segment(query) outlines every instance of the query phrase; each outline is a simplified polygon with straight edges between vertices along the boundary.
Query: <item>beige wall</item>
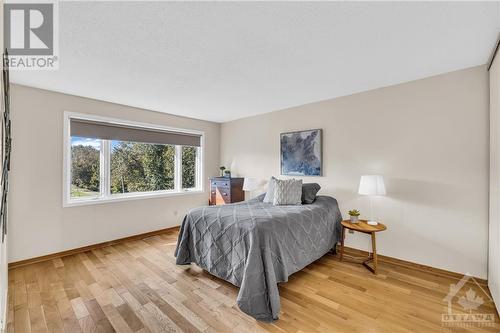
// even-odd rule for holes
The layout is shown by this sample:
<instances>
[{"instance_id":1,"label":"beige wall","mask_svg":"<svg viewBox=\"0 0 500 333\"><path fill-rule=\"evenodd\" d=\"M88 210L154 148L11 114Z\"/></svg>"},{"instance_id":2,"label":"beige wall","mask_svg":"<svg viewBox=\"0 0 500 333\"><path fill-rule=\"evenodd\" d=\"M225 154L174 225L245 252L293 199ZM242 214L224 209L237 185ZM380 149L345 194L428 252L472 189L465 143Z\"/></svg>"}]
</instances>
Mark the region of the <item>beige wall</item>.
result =
<instances>
[{"instance_id":1,"label":"beige wall","mask_svg":"<svg viewBox=\"0 0 500 333\"><path fill-rule=\"evenodd\" d=\"M62 208L63 150L63 112L68 111L91 114L122 119L168 126L205 131L204 166L205 178L218 173L220 124L190 119L109 103L17 85L12 85L12 103L13 143L10 204L9 253L9 261L11 262L150 231L179 225L184 214L191 208L206 204L208 199L207 185L203 194L192 194L170 197L148 199L66 208Z\"/></svg>"},{"instance_id":2,"label":"beige wall","mask_svg":"<svg viewBox=\"0 0 500 333\"><path fill-rule=\"evenodd\" d=\"M488 285L497 307L500 313L500 185L500 90L500 52L494 60L489 72L490 78L490 205L489 228L489 242L488 265Z\"/></svg>"},{"instance_id":3,"label":"beige wall","mask_svg":"<svg viewBox=\"0 0 500 333\"><path fill-rule=\"evenodd\" d=\"M323 128L323 177L305 177L303 181L320 183L323 188L320 193L337 197L344 217L349 209L359 208L365 218L369 212L368 199L356 194L360 176L364 174L381 174L385 176L388 196L375 199L375 216L387 224L388 230L378 235L377 247L382 254L462 273L468 272L482 278L486 278L488 227L488 78L484 65L425 79L239 120L223 124L221 128L221 163L229 165L234 161L234 173L267 180L271 175L279 175L279 134L283 132L316 128ZM347 245L367 249L370 242L365 235L347 234Z\"/></svg>"}]
</instances>

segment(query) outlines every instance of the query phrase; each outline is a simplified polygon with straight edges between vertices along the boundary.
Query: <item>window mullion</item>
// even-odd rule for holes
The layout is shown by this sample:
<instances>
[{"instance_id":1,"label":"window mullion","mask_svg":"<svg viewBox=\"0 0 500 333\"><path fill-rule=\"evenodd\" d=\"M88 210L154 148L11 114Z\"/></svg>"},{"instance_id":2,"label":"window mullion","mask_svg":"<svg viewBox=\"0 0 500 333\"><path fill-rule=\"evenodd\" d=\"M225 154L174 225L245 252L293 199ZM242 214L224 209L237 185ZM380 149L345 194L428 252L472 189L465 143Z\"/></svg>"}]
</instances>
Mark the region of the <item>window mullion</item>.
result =
<instances>
[{"instance_id":1,"label":"window mullion","mask_svg":"<svg viewBox=\"0 0 500 333\"><path fill-rule=\"evenodd\" d=\"M174 173L175 192L180 192L182 189L182 146L176 145L175 148L175 154Z\"/></svg>"},{"instance_id":2,"label":"window mullion","mask_svg":"<svg viewBox=\"0 0 500 333\"><path fill-rule=\"evenodd\" d=\"M101 194L105 197L109 197L110 195L110 165L111 145L111 141L109 140L103 140L103 171L102 182L103 186Z\"/></svg>"},{"instance_id":3,"label":"window mullion","mask_svg":"<svg viewBox=\"0 0 500 333\"><path fill-rule=\"evenodd\" d=\"M196 184L196 189L199 190L203 190L202 181L203 183L202 176L202 149L201 147L197 147L196 162L196 166L195 170L196 174L195 175Z\"/></svg>"},{"instance_id":4,"label":"window mullion","mask_svg":"<svg viewBox=\"0 0 500 333\"><path fill-rule=\"evenodd\" d=\"M99 162L99 186L100 198L104 197L104 192L105 186L104 182L105 168L105 140L101 140L100 145L100 150L99 155L100 153Z\"/></svg>"}]
</instances>

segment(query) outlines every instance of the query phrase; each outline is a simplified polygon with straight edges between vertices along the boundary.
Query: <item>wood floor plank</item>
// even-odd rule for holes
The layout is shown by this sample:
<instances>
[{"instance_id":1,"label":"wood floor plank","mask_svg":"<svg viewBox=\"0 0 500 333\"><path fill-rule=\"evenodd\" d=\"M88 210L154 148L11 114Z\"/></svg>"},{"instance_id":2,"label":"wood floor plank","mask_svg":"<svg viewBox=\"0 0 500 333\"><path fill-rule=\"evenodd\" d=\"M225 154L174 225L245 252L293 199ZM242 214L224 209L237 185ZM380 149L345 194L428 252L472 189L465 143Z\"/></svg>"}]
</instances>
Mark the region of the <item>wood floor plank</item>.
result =
<instances>
[{"instance_id":1,"label":"wood floor plank","mask_svg":"<svg viewBox=\"0 0 500 333\"><path fill-rule=\"evenodd\" d=\"M140 319L143 323L147 329L153 333L161 333L165 332L167 327L157 320L153 314L151 314L145 306L140 306L140 307L136 312L136 314Z\"/></svg>"},{"instance_id":2,"label":"wood floor plank","mask_svg":"<svg viewBox=\"0 0 500 333\"><path fill-rule=\"evenodd\" d=\"M81 297L76 298L70 301L74 312L77 319L81 319L85 317L90 315L85 304L85 303Z\"/></svg>"},{"instance_id":3,"label":"wood floor plank","mask_svg":"<svg viewBox=\"0 0 500 333\"><path fill-rule=\"evenodd\" d=\"M72 307L70 301L66 298L62 298L57 301L57 307L62 320L63 327L65 332L80 332L81 330L80 326Z\"/></svg>"},{"instance_id":4,"label":"wood floor plank","mask_svg":"<svg viewBox=\"0 0 500 333\"><path fill-rule=\"evenodd\" d=\"M166 316L174 322L182 331L193 332L200 332L187 318L185 318L176 310L169 304L162 299L156 292L143 283L138 285L138 286L142 293L147 296L150 301Z\"/></svg>"},{"instance_id":5,"label":"wood floor plank","mask_svg":"<svg viewBox=\"0 0 500 333\"><path fill-rule=\"evenodd\" d=\"M55 258L57 259L53 259L52 261L55 268L59 268L64 267L64 264L62 260L60 259L62 258Z\"/></svg>"},{"instance_id":6,"label":"wood floor plank","mask_svg":"<svg viewBox=\"0 0 500 333\"><path fill-rule=\"evenodd\" d=\"M218 332L230 332L232 331L223 321L218 319L216 315L208 309L197 303L191 300L186 300L183 304L194 313L195 313L205 322L212 328Z\"/></svg>"},{"instance_id":7,"label":"wood floor plank","mask_svg":"<svg viewBox=\"0 0 500 333\"><path fill-rule=\"evenodd\" d=\"M468 281L457 297L464 296L469 288L485 300L476 310L480 313L494 313L495 325L488 327L444 327L441 322L441 314L448 310L443 299L450 290L450 284L460 281L459 275L385 257L379 258L379 275L374 275L357 263L346 261L340 262L337 256L328 254L290 277L288 282L279 284L282 307L279 320L272 323L259 322L243 313L236 305L238 288L209 274L195 265L177 266L173 254L177 239L177 230L168 232L141 240L137 239L62 257L11 269L9 273L7 332L89 332L163 333L168 332L251 332L302 333L325 332L438 332L443 333L500 332L500 322L493 303L489 301L489 293L484 280ZM454 313L467 314L455 299ZM361 251L347 249L346 255L359 256Z\"/></svg>"},{"instance_id":8,"label":"wood floor plank","mask_svg":"<svg viewBox=\"0 0 500 333\"><path fill-rule=\"evenodd\" d=\"M16 310L14 312L14 326L15 332L25 333L26 332L31 332L31 328L28 309L27 303L22 305L18 306Z\"/></svg>"},{"instance_id":9,"label":"wood floor plank","mask_svg":"<svg viewBox=\"0 0 500 333\"><path fill-rule=\"evenodd\" d=\"M106 316L103 311L101 307L95 299L93 299L84 303L85 306L88 312L94 321L95 322L97 323L106 318Z\"/></svg>"},{"instance_id":10,"label":"wood floor plank","mask_svg":"<svg viewBox=\"0 0 500 333\"><path fill-rule=\"evenodd\" d=\"M31 332L47 332L48 330L46 323L44 314L41 306L36 306L38 307L33 307L29 308L29 313Z\"/></svg>"},{"instance_id":11,"label":"wood floor plank","mask_svg":"<svg viewBox=\"0 0 500 333\"><path fill-rule=\"evenodd\" d=\"M90 315L87 316L79 319L79 324L83 333L93 333L97 332L97 327L92 318Z\"/></svg>"},{"instance_id":12,"label":"wood floor plank","mask_svg":"<svg viewBox=\"0 0 500 333\"><path fill-rule=\"evenodd\" d=\"M53 291L43 291L40 293L42 306L46 322L47 327L49 332L64 332L64 328L62 320L57 306L57 302L55 298L56 292L52 290Z\"/></svg>"},{"instance_id":13,"label":"wood floor plank","mask_svg":"<svg viewBox=\"0 0 500 333\"><path fill-rule=\"evenodd\" d=\"M127 303L124 303L116 308L118 312L126 322L127 324L133 332L136 332L144 328L143 324L132 309Z\"/></svg>"},{"instance_id":14,"label":"wood floor plank","mask_svg":"<svg viewBox=\"0 0 500 333\"><path fill-rule=\"evenodd\" d=\"M133 332L131 328L129 327L127 323L122 317L117 310L112 304L108 304L102 308L104 313L105 313L106 317L117 332L129 333Z\"/></svg>"}]
</instances>

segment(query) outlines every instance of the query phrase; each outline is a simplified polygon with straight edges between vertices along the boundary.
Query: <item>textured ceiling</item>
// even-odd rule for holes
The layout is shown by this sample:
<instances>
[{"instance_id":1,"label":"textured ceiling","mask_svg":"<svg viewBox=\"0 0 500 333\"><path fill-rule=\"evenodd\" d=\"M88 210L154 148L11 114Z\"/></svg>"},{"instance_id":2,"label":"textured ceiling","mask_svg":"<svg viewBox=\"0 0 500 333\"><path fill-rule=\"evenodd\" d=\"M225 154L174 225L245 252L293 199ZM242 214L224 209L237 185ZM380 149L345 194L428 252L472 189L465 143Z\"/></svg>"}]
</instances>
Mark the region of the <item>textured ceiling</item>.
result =
<instances>
[{"instance_id":1,"label":"textured ceiling","mask_svg":"<svg viewBox=\"0 0 500 333\"><path fill-rule=\"evenodd\" d=\"M497 2L235 2L60 2L60 70L51 72L35 71L13 72L13 82L46 89L195 118L221 122L408 81L486 63L500 30L500 9Z\"/></svg>"}]
</instances>

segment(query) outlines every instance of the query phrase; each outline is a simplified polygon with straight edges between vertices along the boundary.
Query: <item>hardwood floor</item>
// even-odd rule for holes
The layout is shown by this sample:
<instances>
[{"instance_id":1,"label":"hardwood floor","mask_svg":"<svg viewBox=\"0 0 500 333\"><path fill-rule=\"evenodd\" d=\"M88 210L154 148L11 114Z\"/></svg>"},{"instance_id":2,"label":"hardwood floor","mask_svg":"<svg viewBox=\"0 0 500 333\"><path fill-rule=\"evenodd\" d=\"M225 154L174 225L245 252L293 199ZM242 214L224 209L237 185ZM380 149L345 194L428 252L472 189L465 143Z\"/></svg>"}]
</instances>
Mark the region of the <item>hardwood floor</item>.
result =
<instances>
[{"instance_id":1,"label":"hardwood floor","mask_svg":"<svg viewBox=\"0 0 500 333\"><path fill-rule=\"evenodd\" d=\"M289 282L280 284L281 302L282 306L280 320L270 324L258 322L241 312L235 304L238 289L192 265L188 267L176 266L173 254L177 238L177 230L139 240L128 241L98 249L12 269L9 277L8 332L22 333L27 332L189 332L500 332L499 319L495 314L495 325L491 327L442 327L441 314L447 312L447 304L443 301L452 283L457 283L460 278L453 274L383 258L379 258L379 275L375 276L360 265L352 262L339 262L337 256L327 255L290 277ZM472 313L495 313L494 306L480 288L487 290L482 281L479 287L470 279L458 295L464 295L469 288L476 292L476 298L468 297L470 307L478 304L478 295L486 302ZM463 308L455 300L453 307L454 314Z\"/></svg>"}]
</instances>

